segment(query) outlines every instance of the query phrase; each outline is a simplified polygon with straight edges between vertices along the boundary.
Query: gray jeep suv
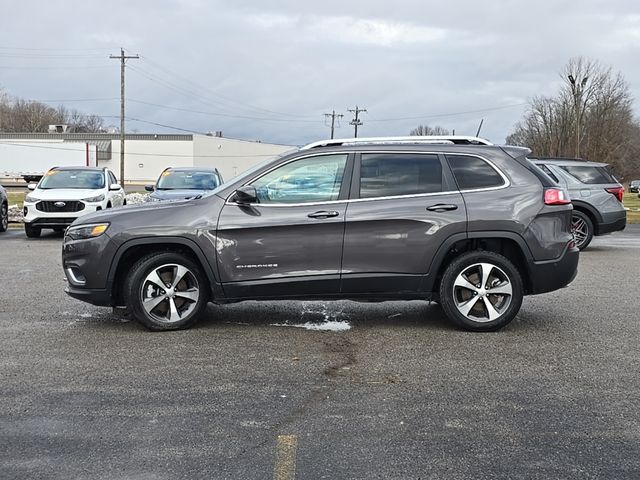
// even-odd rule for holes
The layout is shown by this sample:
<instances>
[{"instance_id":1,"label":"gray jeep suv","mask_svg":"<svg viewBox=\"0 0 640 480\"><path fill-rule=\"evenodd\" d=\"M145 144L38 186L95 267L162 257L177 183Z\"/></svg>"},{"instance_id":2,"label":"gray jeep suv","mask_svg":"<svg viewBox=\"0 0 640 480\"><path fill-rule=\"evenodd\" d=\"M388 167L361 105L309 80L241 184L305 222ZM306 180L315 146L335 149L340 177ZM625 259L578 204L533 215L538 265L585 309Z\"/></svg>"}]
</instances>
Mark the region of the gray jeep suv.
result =
<instances>
[{"instance_id":1,"label":"gray jeep suv","mask_svg":"<svg viewBox=\"0 0 640 480\"><path fill-rule=\"evenodd\" d=\"M585 249L592 241L593 237L622 230L626 227L626 212L622 203L623 199L624 188L609 171L608 164L577 159L557 158L533 158L533 162L547 173L554 181L568 192L574 207L572 218L572 227L577 247L581 250Z\"/></svg>"},{"instance_id":2,"label":"gray jeep suv","mask_svg":"<svg viewBox=\"0 0 640 480\"><path fill-rule=\"evenodd\" d=\"M439 302L450 320L464 329L479 331L497 330L511 321L519 310L524 295L553 291L570 283L577 273L578 253L571 231L572 206L566 193L527 159L528 149L487 145L465 137L436 138L414 137L394 139L355 139L318 142L255 167L205 196L184 201L150 204L88 215L77 220L65 233L62 258L70 296L98 305L127 307L135 319L154 331L187 328L202 314L208 302L227 303L251 299L347 299L369 301L422 299Z\"/></svg>"}]
</instances>

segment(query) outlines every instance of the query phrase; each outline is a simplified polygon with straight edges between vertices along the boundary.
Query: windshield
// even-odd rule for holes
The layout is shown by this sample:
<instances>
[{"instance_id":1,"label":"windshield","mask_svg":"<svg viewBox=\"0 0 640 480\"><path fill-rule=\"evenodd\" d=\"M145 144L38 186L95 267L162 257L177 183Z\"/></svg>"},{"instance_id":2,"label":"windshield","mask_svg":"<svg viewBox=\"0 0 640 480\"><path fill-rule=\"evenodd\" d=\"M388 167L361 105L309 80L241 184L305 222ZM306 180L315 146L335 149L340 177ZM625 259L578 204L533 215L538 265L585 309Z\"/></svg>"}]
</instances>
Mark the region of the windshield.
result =
<instances>
[{"instance_id":1,"label":"windshield","mask_svg":"<svg viewBox=\"0 0 640 480\"><path fill-rule=\"evenodd\" d=\"M165 170L159 178L157 185L157 190L189 189L187 190L214 190L219 184L219 180L217 175L213 172L201 171L185 171Z\"/></svg>"},{"instance_id":2,"label":"windshield","mask_svg":"<svg viewBox=\"0 0 640 480\"><path fill-rule=\"evenodd\" d=\"M104 171L96 170L79 170L52 170L48 171L39 183L38 188L43 189L58 189L62 188L69 189L100 189L105 187Z\"/></svg>"}]
</instances>

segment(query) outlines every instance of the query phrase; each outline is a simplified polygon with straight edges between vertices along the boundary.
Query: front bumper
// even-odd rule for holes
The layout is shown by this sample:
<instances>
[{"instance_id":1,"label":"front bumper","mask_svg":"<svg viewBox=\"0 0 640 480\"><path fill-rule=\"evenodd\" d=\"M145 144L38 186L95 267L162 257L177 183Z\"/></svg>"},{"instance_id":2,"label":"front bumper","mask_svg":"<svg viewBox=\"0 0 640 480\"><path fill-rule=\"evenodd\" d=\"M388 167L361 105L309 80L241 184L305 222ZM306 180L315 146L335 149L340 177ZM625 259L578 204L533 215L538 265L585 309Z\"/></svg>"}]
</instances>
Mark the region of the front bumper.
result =
<instances>
[{"instance_id":1,"label":"front bumper","mask_svg":"<svg viewBox=\"0 0 640 480\"><path fill-rule=\"evenodd\" d=\"M65 293L74 298L93 305L100 306L111 306L111 296L106 289L82 289L69 286L65 289Z\"/></svg>"},{"instance_id":2,"label":"front bumper","mask_svg":"<svg viewBox=\"0 0 640 480\"><path fill-rule=\"evenodd\" d=\"M24 222L35 226L39 226L44 228L65 226L69 225L78 218L84 215L98 211L103 209L101 203L84 203L84 207L81 211L69 212L64 211L56 212L49 212L38 210L36 207L37 203L25 203L24 208Z\"/></svg>"},{"instance_id":3,"label":"front bumper","mask_svg":"<svg viewBox=\"0 0 640 480\"><path fill-rule=\"evenodd\" d=\"M562 256L554 260L546 261L533 262L529 265L530 283L530 294L539 294L554 291L564 287L571 283L576 278L579 258L579 250L575 247L566 249Z\"/></svg>"}]
</instances>

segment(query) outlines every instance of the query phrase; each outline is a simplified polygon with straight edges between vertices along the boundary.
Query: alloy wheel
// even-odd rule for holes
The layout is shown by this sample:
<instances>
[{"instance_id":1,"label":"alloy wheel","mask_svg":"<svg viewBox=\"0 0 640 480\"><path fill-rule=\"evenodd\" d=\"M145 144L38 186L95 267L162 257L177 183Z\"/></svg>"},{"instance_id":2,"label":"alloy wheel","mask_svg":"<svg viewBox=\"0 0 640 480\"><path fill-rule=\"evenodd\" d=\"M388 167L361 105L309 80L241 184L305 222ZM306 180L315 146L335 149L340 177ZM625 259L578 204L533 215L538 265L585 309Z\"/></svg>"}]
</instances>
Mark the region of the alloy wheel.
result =
<instances>
[{"instance_id":1,"label":"alloy wheel","mask_svg":"<svg viewBox=\"0 0 640 480\"><path fill-rule=\"evenodd\" d=\"M200 291L197 279L193 272L184 266L177 264L166 264L153 269L143 281L141 292L142 305L147 314L157 321L163 323L177 323L193 312L200 297Z\"/></svg>"},{"instance_id":2,"label":"alloy wheel","mask_svg":"<svg viewBox=\"0 0 640 480\"><path fill-rule=\"evenodd\" d=\"M488 263L476 263L465 268L455 279L453 291L454 303L459 312L467 318L475 322L490 322L497 319L506 312L510 305L513 295L513 289L510 279L504 271L495 265Z\"/></svg>"},{"instance_id":3,"label":"alloy wheel","mask_svg":"<svg viewBox=\"0 0 640 480\"><path fill-rule=\"evenodd\" d=\"M580 249L585 243L589 237L589 226L583 218L574 215L572 218L572 231L576 245Z\"/></svg>"}]
</instances>

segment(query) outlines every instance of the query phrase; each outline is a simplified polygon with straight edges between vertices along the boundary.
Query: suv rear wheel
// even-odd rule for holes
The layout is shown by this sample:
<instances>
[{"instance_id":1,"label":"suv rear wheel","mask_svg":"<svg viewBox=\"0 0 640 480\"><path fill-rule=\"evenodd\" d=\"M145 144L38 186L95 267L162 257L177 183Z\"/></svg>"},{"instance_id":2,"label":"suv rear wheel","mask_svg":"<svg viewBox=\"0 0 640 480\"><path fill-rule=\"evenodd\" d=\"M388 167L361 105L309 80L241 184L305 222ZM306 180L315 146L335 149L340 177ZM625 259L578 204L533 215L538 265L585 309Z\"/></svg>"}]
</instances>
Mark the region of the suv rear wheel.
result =
<instances>
[{"instance_id":1,"label":"suv rear wheel","mask_svg":"<svg viewBox=\"0 0 640 480\"><path fill-rule=\"evenodd\" d=\"M174 330L186 328L193 324L206 307L208 295L206 278L197 264L182 254L166 252L147 255L137 262L131 269L124 285L125 300L136 320L151 330Z\"/></svg>"},{"instance_id":2,"label":"suv rear wheel","mask_svg":"<svg viewBox=\"0 0 640 480\"><path fill-rule=\"evenodd\" d=\"M519 271L506 257L490 251L474 251L463 254L455 259L446 269L440 285L440 302L448 318L463 329L474 331L495 331L507 325L516 315L520 309L523 297L523 286Z\"/></svg>"},{"instance_id":3,"label":"suv rear wheel","mask_svg":"<svg viewBox=\"0 0 640 480\"><path fill-rule=\"evenodd\" d=\"M587 215L575 209L572 213L572 231L577 248L581 250L585 249L590 243L593 238L594 232L593 223Z\"/></svg>"}]
</instances>

